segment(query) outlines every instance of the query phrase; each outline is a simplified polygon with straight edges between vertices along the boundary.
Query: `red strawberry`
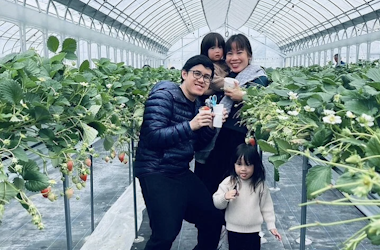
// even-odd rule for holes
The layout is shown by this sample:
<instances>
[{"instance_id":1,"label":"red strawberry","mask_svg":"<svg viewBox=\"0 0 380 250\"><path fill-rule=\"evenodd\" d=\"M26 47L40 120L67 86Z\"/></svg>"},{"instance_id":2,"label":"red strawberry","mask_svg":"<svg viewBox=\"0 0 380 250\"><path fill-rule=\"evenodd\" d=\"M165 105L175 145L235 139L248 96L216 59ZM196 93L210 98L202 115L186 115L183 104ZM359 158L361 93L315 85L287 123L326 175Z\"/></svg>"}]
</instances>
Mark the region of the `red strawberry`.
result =
<instances>
[{"instance_id":1,"label":"red strawberry","mask_svg":"<svg viewBox=\"0 0 380 250\"><path fill-rule=\"evenodd\" d=\"M86 181L87 179L87 174L82 174L81 173L80 178L82 181Z\"/></svg>"},{"instance_id":2,"label":"red strawberry","mask_svg":"<svg viewBox=\"0 0 380 250\"><path fill-rule=\"evenodd\" d=\"M43 197L48 198L48 196L51 190L51 187L50 186L46 188L42 190L41 189L41 193Z\"/></svg>"},{"instance_id":3,"label":"red strawberry","mask_svg":"<svg viewBox=\"0 0 380 250\"><path fill-rule=\"evenodd\" d=\"M250 138L249 140L249 144L251 144L253 146L257 145L256 144L255 139L254 138Z\"/></svg>"},{"instance_id":4,"label":"red strawberry","mask_svg":"<svg viewBox=\"0 0 380 250\"><path fill-rule=\"evenodd\" d=\"M87 158L86 160L85 158L85 164L89 167L91 167L91 162L92 164L91 159Z\"/></svg>"},{"instance_id":5,"label":"red strawberry","mask_svg":"<svg viewBox=\"0 0 380 250\"><path fill-rule=\"evenodd\" d=\"M204 106L200 109L205 110L210 110L210 107L206 106Z\"/></svg>"},{"instance_id":6,"label":"red strawberry","mask_svg":"<svg viewBox=\"0 0 380 250\"><path fill-rule=\"evenodd\" d=\"M72 188L68 188L65 192L65 194L69 200L73 195L74 191Z\"/></svg>"},{"instance_id":7,"label":"red strawberry","mask_svg":"<svg viewBox=\"0 0 380 250\"><path fill-rule=\"evenodd\" d=\"M69 172L70 170L70 173L73 169L73 161L71 160L70 159L67 163L67 168Z\"/></svg>"},{"instance_id":8,"label":"red strawberry","mask_svg":"<svg viewBox=\"0 0 380 250\"><path fill-rule=\"evenodd\" d=\"M122 162L123 164L124 161L125 153L123 152L119 154L118 157L121 163Z\"/></svg>"}]
</instances>

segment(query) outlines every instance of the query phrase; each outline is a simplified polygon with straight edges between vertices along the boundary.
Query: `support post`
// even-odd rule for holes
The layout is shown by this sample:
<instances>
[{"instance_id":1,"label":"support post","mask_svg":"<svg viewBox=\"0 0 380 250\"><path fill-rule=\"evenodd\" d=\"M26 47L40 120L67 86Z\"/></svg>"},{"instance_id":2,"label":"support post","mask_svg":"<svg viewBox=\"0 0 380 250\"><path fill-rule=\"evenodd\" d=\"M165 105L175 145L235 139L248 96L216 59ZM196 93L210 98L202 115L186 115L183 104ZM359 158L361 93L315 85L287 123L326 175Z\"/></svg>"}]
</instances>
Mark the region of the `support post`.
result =
<instances>
[{"instance_id":1,"label":"support post","mask_svg":"<svg viewBox=\"0 0 380 250\"><path fill-rule=\"evenodd\" d=\"M135 235L134 243L138 243L144 241L144 238L140 236L138 236L138 230L137 211L137 205L136 188L135 173L134 164L135 166L134 162L133 157L134 159L134 147L133 130L132 128L131 149L131 153L133 162L132 164L133 168L132 175L133 193L134 209ZM133 125L134 127L134 124Z\"/></svg>"},{"instance_id":2,"label":"support post","mask_svg":"<svg viewBox=\"0 0 380 250\"><path fill-rule=\"evenodd\" d=\"M64 202L65 216L66 230L67 248L69 250L73 249L72 248L72 231L71 222L70 209L70 205L69 200L65 194L64 196ZM64 174L63 190L64 195L67 188L69 185L68 175Z\"/></svg>"},{"instance_id":3,"label":"support post","mask_svg":"<svg viewBox=\"0 0 380 250\"><path fill-rule=\"evenodd\" d=\"M310 166L308 160L307 156L303 156L302 171L302 192L301 203L303 203L307 202L307 194L306 177L308 170ZM305 250L305 246L311 244L312 242L311 240L307 239L306 238L306 228L301 228L300 231L300 239L299 237L300 250ZM301 225L305 225L306 224L306 220L307 206L302 206L301 209Z\"/></svg>"},{"instance_id":4,"label":"support post","mask_svg":"<svg viewBox=\"0 0 380 250\"><path fill-rule=\"evenodd\" d=\"M94 221L94 193L93 186L94 188L93 181L93 157L91 154L90 156L91 163L90 168L91 173L90 176L90 185L91 183L90 191L91 195L90 193L91 211L91 228L92 232L93 232L95 228ZM92 149L92 146L91 147Z\"/></svg>"}]
</instances>

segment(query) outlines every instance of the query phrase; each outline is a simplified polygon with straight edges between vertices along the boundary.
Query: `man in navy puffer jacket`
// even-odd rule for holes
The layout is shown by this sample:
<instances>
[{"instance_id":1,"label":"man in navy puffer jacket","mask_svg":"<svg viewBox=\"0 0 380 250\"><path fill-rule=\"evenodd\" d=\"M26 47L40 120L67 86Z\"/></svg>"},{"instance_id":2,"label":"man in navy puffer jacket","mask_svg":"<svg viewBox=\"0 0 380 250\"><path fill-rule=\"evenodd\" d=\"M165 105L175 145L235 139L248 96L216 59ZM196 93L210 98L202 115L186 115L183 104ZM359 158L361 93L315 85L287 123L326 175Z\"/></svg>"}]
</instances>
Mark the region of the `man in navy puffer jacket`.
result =
<instances>
[{"instance_id":1,"label":"man in navy puffer jacket","mask_svg":"<svg viewBox=\"0 0 380 250\"><path fill-rule=\"evenodd\" d=\"M212 127L212 113L198 112L200 105L197 101L197 97L202 95L208 88L214 72L214 66L210 59L202 55L198 55L189 59L185 64L181 72L182 80L181 87L171 82L165 81L157 83L152 90L146 102L139 142L136 153L135 168L135 174L139 179L149 218L152 234L146 245L145 250L170 250L172 243L180 231L183 219L197 225L198 231L198 244L194 249L209 250L215 250L218 245L223 219L221 212L214 207L211 195L205 186L189 168L189 163L193 158L195 150L202 149L216 133Z\"/></svg>"}]
</instances>

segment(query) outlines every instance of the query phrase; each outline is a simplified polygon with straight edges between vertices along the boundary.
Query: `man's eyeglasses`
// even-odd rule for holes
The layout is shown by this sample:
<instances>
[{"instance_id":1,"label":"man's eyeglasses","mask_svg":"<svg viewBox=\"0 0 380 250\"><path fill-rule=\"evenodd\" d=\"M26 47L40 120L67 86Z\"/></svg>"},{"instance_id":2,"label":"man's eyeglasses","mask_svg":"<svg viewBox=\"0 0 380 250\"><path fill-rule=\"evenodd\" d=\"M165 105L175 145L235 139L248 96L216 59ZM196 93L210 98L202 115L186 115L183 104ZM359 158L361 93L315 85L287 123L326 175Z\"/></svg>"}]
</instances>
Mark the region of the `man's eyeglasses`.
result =
<instances>
[{"instance_id":1,"label":"man's eyeglasses","mask_svg":"<svg viewBox=\"0 0 380 250\"><path fill-rule=\"evenodd\" d=\"M189 72L192 71L193 73L194 78L199 79L203 77L203 80L206 82L210 83L212 81L212 77L211 76L207 74L203 75L200 71L196 70L189 70Z\"/></svg>"}]
</instances>

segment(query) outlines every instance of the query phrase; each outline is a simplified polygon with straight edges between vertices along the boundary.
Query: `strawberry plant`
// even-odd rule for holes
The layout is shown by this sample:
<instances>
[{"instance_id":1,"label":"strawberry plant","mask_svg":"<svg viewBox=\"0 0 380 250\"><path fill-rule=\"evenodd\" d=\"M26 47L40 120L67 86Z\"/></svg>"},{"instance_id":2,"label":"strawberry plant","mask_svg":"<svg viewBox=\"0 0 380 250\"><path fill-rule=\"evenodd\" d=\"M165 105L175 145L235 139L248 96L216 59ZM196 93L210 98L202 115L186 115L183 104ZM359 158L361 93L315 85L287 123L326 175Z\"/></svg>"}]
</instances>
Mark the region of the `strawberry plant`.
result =
<instances>
[{"instance_id":1,"label":"strawberry plant","mask_svg":"<svg viewBox=\"0 0 380 250\"><path fill-rule=\"evenodd\" d=\"M135 69L120 63L114 63L105 58L93 60L96 68L89 68L89 61L84 61L78 67L70 60L76 60L77 43L74 39L66 38L61 45L57 38L52 36L47 40L47 47L54 55L50 58L43 58L33 50L8 55L0 59L0 155L3 160L0 161L0 219L5 211L8 203L13 199L17 200L31 216L37 227L43 229L43 224L37 209L38 205L34 205L28 197L35 192L41 192L49 187L50 191L42 195L52 201L58 198L53 192L55 183L59 182L66 175L72 175L71 179L78 189L84 187L86 182L80 182L78 176L90 174L87 170L91 163L89 155L96 157L100 154L90 147L97 137L103 138L103 148L107 151L130 142L130 138L135 138L141 124L145 100L152 85L160 80L180 81L180 71L167 70L163 68ZM63 173L56 181L48 175L50 165ZM33 152L44 163L40 166L29 158L25 151ZM43 144L48 153L33 148L32 144Z\"/></svg>"},{"instance_id":2,"label":"strawberry plant","mask_svg":"<svg viewBox=\"0 0 380 250\"><path fill-rule=\"evenodd\" d=\"M272 84L266 88L248 88L240 115L243 123L247 125L251 135L253 131L262 150L271 153L269 160L275 167L276 178L279 179L278 168L294 155L302 155L322 164L312 167L309 171L307 177L307 191L308 199L315 199L324 192L331 189L337 189L345 195L344 199L328 202L315 200L302 205L320 204L341 205L378 205L378 201L366 199L369 193L380 193L380 131L379 126L380 118L380 70L377 63L357 65L350 65L345 68L337 69L327 67L313 66L309 68L294 68L278 69L271 72ZM379 244L377 230L377 225L380 219L378 214L369 219L374 221L344 243L344 249L354 249L366 236L374 244ZM340 168L344 173L337 179L335 184L331 185L332 167ZM351 221L341 221L329 223L315 223L297 227L324 225L334 225L361 220L356 219ZM362 220L369 220L365 216Z\"/></svg>"}]
</instances>

